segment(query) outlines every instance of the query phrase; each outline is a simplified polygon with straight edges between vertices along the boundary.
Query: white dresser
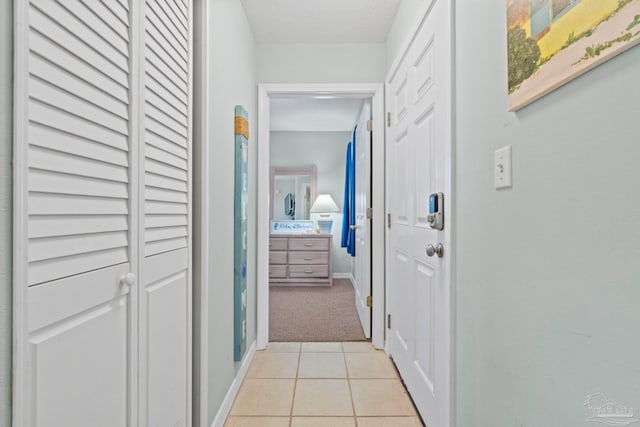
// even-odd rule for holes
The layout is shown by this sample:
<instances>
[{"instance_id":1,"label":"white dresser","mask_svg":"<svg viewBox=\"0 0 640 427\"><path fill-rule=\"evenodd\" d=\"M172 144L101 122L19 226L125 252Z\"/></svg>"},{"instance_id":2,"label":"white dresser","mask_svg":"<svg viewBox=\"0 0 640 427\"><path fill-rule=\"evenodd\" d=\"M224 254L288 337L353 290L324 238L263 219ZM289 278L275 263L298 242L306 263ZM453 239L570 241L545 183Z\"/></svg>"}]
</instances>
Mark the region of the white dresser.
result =
<instances>
[{"instance_id":1,"label":"white dresser","mask_svg":"<svg viewBox=\"0 0 640 427\"><path fill-rule=\"evenodd\" d=\"M269 278L270 286L332 286L332 269L331 260L332 236L324 234L271 234L269 242Z\"/></svg>"}]
</instances>

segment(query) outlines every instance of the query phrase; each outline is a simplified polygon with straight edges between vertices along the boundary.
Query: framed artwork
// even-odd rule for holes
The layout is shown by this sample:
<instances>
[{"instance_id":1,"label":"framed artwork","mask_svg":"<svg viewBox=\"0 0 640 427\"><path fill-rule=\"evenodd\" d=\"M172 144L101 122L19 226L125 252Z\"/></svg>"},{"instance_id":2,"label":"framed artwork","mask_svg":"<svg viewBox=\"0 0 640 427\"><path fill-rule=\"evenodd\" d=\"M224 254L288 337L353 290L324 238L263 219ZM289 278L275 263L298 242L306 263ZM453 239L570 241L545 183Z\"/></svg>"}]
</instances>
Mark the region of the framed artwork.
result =
<instances>
[{"instance_id":1,"label":"framed artwork","mask_svg":"<svg viewBox=\"0 0 640 427\"><path fill-rule=\"evenodd\" d=\"M515 111L545 95L578 76L626 50L640 43L640 0L507 0L507 43L509 110Z\"/></svg>"}]
</instances>

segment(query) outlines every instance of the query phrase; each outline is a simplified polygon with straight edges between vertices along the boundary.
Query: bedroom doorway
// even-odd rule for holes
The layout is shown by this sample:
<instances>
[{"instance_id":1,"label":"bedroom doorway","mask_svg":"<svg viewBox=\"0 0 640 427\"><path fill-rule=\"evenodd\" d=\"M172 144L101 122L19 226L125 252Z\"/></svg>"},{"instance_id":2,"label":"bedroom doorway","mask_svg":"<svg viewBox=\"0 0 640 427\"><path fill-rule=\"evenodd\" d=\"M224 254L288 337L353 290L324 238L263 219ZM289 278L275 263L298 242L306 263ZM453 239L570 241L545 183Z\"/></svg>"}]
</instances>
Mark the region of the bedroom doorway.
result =
<instances>
[{"instance_id":1,"label":"bedroom doorway","mask_svg":"<svg viewBox=\"0 0 640 427\"><path fill-rule=\"evenodd\" d=\"M269 341L318 341L317 337L327 337L327 341L352 340L371 338L375 348L384 348L384 171L383 167L384 141L382 85L279 85L259 85L258 148L258 284L257 347L262 350ZM353 122L347 129L366 118L359 126L360 133L356 135L353 131L309 133L281 132L282 125L274 122L283 106L299 111L302 99L357 105L357 114L346 119ZM373 161L367 173L368 188L373 188L367 200L379 201L368 208L355 204L356 188L348 195L345 186L345 145L356 137L364 142L368 136L370 142L359 146L369 148L367 153ZM366 264L359 262L341 247L343 227L350 235L351 245L363 246L357 251L368 257ZM317 171L319 179L294 175L293 179L275 179L274 172L284 168ZM298 212L302 198L305 190L314 195L311 199L310 217ZM320 150L312 154L308 146L299 143L301 139L320 138L336 140L320 142ZM323 227L326 220L334 221L330 233L325 229L317 235L317 226ZM314 325L307 325L295 319L313 318ZM332 207L319 207L320 201L327 199ZM330 175L323 175L323 169L336 168ZM351 155L353 165L357 161L355 147ZM371 271L366 278L371 284L364 284L364 271ZM349 216L345 229L342 224L343 215ZM362 192L367 186L359 185L357 191ZM286 228L293 228L293 234L286 233ZM345 205L347 197L355 200ZM330 108L336 114L339 108ZM296 187L299 180L302 191ZM361 287L355 278L359 275Z\"/></svg>"}]
</instances>

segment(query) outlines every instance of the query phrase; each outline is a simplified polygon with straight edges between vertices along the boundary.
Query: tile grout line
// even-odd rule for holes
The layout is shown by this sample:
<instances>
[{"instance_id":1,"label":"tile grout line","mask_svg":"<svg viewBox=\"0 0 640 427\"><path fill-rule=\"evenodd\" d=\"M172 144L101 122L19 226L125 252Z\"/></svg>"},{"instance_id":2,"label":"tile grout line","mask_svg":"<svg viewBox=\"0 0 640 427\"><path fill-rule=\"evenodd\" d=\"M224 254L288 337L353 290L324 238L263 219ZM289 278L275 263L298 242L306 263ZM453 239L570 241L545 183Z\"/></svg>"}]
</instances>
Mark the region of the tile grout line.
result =
<instances>
[{"instance_id":1,"label":"tile grout line","mask_svg":"<svg viewBox=\"0 0 640 427\"><path fill-rule=\"evenodd\" d=\"M345 366L346 376L350 399L353 413L353 418L355 427L358 427L358 423L356 414L355 407L352 390L351 387L351 382L350 375L348 367L346 360L346 353L344 347L344 343L341 344L343 352L342 353Z\"/></svg>"},{"instance_id":2,"label":"tile grout line","mask_svg":"<svg viewBox=\"0 0 640 427\"><path fill-rule=\"evenodd\" d=\"M302 351L302 343L300 343L300 345L298 349L298 358L295 375L293 392L290 411L289 418L289 427L292 427L293 421L293 412L297 386L301 359Z\"/></svg>"}]
</instances>

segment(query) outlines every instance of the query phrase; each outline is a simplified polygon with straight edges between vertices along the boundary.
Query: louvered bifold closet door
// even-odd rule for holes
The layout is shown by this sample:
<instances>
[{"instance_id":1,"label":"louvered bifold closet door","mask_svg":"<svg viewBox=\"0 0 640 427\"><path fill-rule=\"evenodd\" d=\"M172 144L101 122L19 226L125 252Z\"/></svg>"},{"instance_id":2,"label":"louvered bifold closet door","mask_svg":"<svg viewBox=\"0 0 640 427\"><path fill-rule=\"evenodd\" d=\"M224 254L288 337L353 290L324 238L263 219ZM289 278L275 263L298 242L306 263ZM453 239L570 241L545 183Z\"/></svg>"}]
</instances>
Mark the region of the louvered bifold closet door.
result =
<instances>
[{"instance_id":1,"label":"louvered bifold closet door","mask_svg":"<svg viewBox=\"0 0 640 427\"><path fill-rule=\"evenodd\" d=\"M122 277L134 270L135 257L131 243L135 237L137 201L133 199L137 159L132 138L132 78L129 5L126 1L32 0L16 2L17 78L16 105L17 211L23 215L15 220L22 233L16 236L20 269L15 274L26 289L17 293L25 305L18 306L24 335L16 353L25 359L25 369L18 370L17 391L21 404L15 407L19 426L131 426L133 388L136 382L136 357L133 343L136 318L136 297Z\"/></svg>"},{"instance_id":2,"label":"louvered bifold closet door","mask_svg":"<svg viewBox=\"0 0 640 427\"><path fill-rule=\"evenodd\" d=\"M140 393L141 397L140 426L186 426L191 424L191 352L190 231L191 227L190 206L190 143L191 56L190 3L182 0L149 0L144 3L143 89L144 95L143 111L144 133L142 182L143 215L141 227L144 231L144 253L140 301Z\"/></svg>"}]
</instances>

